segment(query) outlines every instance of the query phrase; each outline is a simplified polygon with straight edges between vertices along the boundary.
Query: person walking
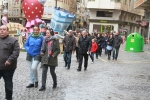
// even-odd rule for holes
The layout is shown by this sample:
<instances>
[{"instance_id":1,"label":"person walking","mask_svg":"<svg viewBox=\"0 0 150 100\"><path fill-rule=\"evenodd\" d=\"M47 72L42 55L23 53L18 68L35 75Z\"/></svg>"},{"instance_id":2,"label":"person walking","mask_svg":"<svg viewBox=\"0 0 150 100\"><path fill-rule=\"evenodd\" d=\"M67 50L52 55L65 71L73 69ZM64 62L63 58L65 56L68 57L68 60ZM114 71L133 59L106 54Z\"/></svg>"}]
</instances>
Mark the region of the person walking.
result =
<instances>
[{"instance_id":1,"label":"person walking","mask_svg":"<svg viewBox=\"0 0 150 100\"><path fill-rule=\"evenodd\" d=\"M108 60L110 60L112 48L113 42L113 37L114 36L110 35L107 42L107 46L108 56Z\"/></svg>"},{"instance_id":2,"label":"person walking","mask_svg":"<svg viewBox=\"0 0 150 100\"><path fill-rule=\"evenodd\" d=\"M106 46L107 47L108 35L108 33L104 33L104 42L105 40L104 45L105 55L109 54L108 53L107 50Z\"/></svg>"},{"instance_id":3,"label":"person walking","mask_svg":"<svg viewBox=\"0 0 150 100\"><path fill-rule=\"evenodd\" d=\"M83 35L79 38L78 45L80 57L79 60L79 65L77 71L81 71L83 58L84 56L84 70L87 70L88 62L88 55L90 51L91 47L91 40L87 33L87 31L83 31L82 34Z\"/></svg>"},{"instance_id":4,"label":"person walking","mask_svg":"<svg viewBox=\"0 0 150 100\"><path fill-rule=\"evenodd\" d=\"M98 33L96 38L96 42L98 46L98 49L96 51L96 58L97 60L99 55L100 57L102 52L101 43L102 37L100 33Z\"/></svg>"},{"instance_id":5,"label":"person walking","mask_svg":"<svg viewBox=\"0 0 150 100\"><path fill-rule=\"evenodd\" d=\"M71 63L71 59L72 53L76 52L75 51L75 46L76 48L75 41L75 36L74 38L72 30L69 30L69 34L65 36L64 41L63 39L64 51L65 65L66 68L67 66L67 69L70 69Z\"/></svg>"},{"instance_id":6,"label":"person walking","mask_svg":"<svg viewBox=\"0 0 150 100\"><path fill-rule=\"evenodd\" d=\"M92 39L92 43L90 51L90 57L92 61L93 64L94 62L94 52L95 54L98 48L98 46L96 42L95 43L95 39Z\"/></svg>"},{"instance_id":7,"label":"person walking","mask_svg":"<svg viewBox=\"0 0 150 100\"><path fill-rule=\"evenodd\" d=\"M37 69L39 62L40 64L41 58L40 54L42 43L44 38L40 32L39 33L39 28L38 26L34 26L33 28L33 32L28 38L25 43L25 48L27 52L27 56L26 60L28 61L30 70L30 83L27 87L26 85L26 88L30 88L34 87L37 88L38 86L38 73Z\"/></svg>"},{"instance_id":8,"label":"person walking","mask_svg":"<svg viewBox=\"0 0 150 100\"><path fill-rule=\"evenodd\" d=\"M41 91L42 91L46 89L46 85L47 73L49 67L50 69L50 73L52 77L53 81L53 88L56 88L57 86L57 77L55 71L56 66L58 66L58 60L57 56L59 55L60 51L59 40L56 38L55 37L54 33L52 29L48 30L46 32L46 37L42 45L41 52L42 60L41 62L43 66L42 71L42 85L40 89L38 90Z\"/></svg>"},{"instance_id":9,"label":"person walking","mask_svg":"<svg viewBox=\"0 0 150 100\"><path fill-rule=\"evenodd\" d=\"M12 100L13 90L13 77L15 70L17 66L17 59L19 55L20 49L19 45L18 40L13 37L9 36L9 30L7 26L3 25L1 26L0 27L0 80L2 76L3 77L5 84L5 90L6 96L5 94L5 99L10 100Z\"/></svg>"},{"instance_id":10,"label":"person walking","mask_svg":"<svg viewBox=\"0 0 150 100\"><path fill-rule=\"evenodd\" d=\"M81 35L80 31L78 34L77 32L76 43L76 57L78 63L79 61L79 54L78 45L78 41L81 36Z\"/></svg>"},{"instance_id":11,"label":"person walking","mask_svg":"<svg viewBox=\"0 0 150 100\"><path fill-rule=\"evenodd\" d=\"M118 32L116 32L114 36L113 49L113 61L114 59L117 60L120 46L122 42L122 39Z\"/></svg>"}]
</instances>

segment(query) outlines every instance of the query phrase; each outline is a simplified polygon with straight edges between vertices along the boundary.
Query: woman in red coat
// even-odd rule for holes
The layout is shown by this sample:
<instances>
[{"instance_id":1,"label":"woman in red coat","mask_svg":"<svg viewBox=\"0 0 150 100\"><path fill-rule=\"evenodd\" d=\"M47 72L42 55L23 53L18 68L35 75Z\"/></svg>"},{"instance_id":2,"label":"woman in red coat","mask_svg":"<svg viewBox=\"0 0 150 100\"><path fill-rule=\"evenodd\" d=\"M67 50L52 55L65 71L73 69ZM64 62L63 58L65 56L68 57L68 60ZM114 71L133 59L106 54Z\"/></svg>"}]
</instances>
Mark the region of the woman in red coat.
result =
<instances>
[{"instance_id":1,"label":"woman in red coat","mask_svg":"<svg viewBox=\"0 0 150 100\"><path fill-rule=\"evenodd\" d=\"M90 57L92 61L93 64L94 62L94 54L98 48L98 46L96 42L95 43L95 39L92 39L92 43L90 51Z\"/></svg>"}]
</instances>

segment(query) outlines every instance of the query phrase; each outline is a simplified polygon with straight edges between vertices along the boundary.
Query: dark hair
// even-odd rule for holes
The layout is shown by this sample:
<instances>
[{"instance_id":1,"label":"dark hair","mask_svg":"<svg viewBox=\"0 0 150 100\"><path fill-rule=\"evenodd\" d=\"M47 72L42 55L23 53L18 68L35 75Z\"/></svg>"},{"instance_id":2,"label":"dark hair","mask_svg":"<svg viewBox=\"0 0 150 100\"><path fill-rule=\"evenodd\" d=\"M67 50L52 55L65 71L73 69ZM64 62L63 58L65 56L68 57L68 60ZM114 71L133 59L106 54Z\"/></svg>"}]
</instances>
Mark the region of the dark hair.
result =
<instances>
[{"instance_id":1,"label":"dark hair","mask_svg":"<svg viewBox=\"0 0 150 100\"><path fill-rule=\"evenodd\" d=\"M38 27L36 28L40 29L38 25L36 25L32 28L34 29L34 27Z\"/></svg>"},{"instance_id":2,"label":"dark hair","mask_svg":"<svg viewBox=\"0 0 150 100\"><path fill-rule=\"evenodd\" d=\"M49 29L51 35L54 35L54 32L52 28Z\"/></svg>"}]
</instances>

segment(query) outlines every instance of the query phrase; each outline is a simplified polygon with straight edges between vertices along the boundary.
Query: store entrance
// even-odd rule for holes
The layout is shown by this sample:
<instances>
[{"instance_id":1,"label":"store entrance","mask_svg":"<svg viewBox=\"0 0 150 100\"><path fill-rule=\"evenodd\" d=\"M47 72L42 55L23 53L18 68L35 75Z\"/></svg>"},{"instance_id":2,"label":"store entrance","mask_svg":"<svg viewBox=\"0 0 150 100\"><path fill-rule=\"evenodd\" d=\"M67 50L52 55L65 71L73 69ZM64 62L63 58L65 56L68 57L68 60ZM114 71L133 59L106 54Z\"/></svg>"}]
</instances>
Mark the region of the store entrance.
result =
<instances>
[{"instance_id":1,"label":"store entrance","mask_svg":"<svg viewBox=\"0 0 150 100\"><path fill-rule=\"evenodd\" d=\"M114 26L112 25L93 25L93 31L101 33L106 32L110 32L114 30Z\"/></svg>"}]
</instances>

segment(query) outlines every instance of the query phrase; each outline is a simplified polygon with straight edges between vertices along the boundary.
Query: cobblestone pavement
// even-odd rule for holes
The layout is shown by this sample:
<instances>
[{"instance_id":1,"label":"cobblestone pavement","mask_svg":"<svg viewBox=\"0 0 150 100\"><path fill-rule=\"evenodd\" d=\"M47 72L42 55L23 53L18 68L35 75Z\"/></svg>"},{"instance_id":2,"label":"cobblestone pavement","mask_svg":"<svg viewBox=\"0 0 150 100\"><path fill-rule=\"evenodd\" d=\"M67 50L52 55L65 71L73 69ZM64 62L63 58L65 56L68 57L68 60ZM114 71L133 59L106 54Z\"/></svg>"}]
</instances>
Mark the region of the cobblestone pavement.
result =
<instances>
[{"instance_id":1,"label":"cobblestone pavement","mask_svg":"<svg viewBox=\"0 0 150 100\"><path fill-rule=\"evenodd\" d=\"M29 69L27 63L26 59L25 61L26 54L25 52L21 52L18 60L18 67L16 70L14 77L14 94L13 96L14 100L150 100L150 50L149 50L146 45L145 48L144 52L137 53L133 53L124 51L124 45L120 48L119 57L117 61L112 61L114 60L109 61L107 60L107 56L103 54L99 59L95 59L95 63L91 64L91 60L89 58L89 64L87 72L82 69L81 73L76 71L78 65L77 61L76 63L75 55L72 56L72 63L71 68L72 69L68 70L64 67L63 68L64 64L63 58L61 54L59 56L59 65L56 69L56 71L58 78L58 88L54 90L52 88L52 79L49 72L48 72L46 91L42 92L37 91L41 85L41 73L42 69L40 67L38 68L39 76L39 87L37 88L26 89L26 85L28 85L29 79ZM0 81L0 100L4 100L5 93L4 90L4 84L2 78Z\"/></svg>"}]
</instances>

